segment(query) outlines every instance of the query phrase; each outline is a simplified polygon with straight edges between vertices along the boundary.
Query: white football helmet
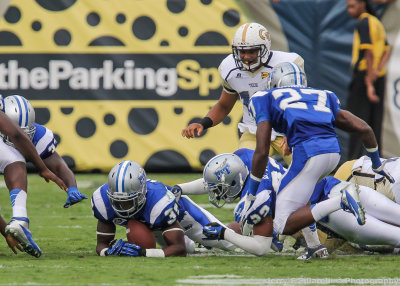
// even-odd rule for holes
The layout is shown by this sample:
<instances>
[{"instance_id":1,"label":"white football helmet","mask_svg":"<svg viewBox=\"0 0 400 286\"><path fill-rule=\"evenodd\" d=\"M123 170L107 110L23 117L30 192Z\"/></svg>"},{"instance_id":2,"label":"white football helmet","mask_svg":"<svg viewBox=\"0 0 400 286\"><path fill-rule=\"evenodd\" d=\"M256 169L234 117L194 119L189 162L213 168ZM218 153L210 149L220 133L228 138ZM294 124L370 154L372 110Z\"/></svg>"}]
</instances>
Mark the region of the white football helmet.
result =
<instances>
[{"instance_id":1,"label":"white football helmet","mask_svg":"<svg viewBox=\"0 0 400 286\"><path fill-rule=\"evenodd\" d=\"M227 202L232 202L240 193L245 184L247 178L249 174L249 171L247 167L240 158L240 157L232 153L224 153L216 156L209 160L204 169L203 176L205 183L209 193L209 199L211 203L217 207L222 207Z\"/></svg>"},{"instance_id":2,"label":"white football helmet","mask_svg":"<svg viewBox=\"0 0 400 286\"><path fill-rule=\"evenodd\" d=\"M108 176L108 188L107 195L115 212L120 216L124 218L130 218L142 209L146 201L147 187L146 182L147 178L144 169L137 163L133 161L123 161L112 168Z\"/></svg>"},{"instance_id":3,"label":"white football helmet","mask_svg":"<svg viewBox=\"0 0 400 286\"><path fill-rule=\"evenodd\" d=\"M306 75L302 69L297 64L289 62L284 62L275 66L272 71L270 75L270 88L289 87L296 87L294 86L303 87L307 87L307 80Z\"/></svg>"},{"instance_id":4,"label":"white football helmet","mask_svg":"<svg viewBox=\"0 0 400 286\"><path fill-rule=\"evenodd\" d=\"M263 26L257 23L246 23L239 27L235 33L232 43L232 49L234 58L237 66L242 70L253 72L259 68L262 65L267 62L270 52L271 42L270 35L267 29ZM254 59L243 61L240 56L240 51L247 50L252 50L257 48L258 52L258 56Z\"/></svg>"},{"instance_id":5,"label":"white football helmet","mask_svg":"<svg viewBox=\"0 0 400 286\"><path fill-rule=\"evenodd\" d=\"M15 123L22 128L24 132L28 135L28 137L32 140L34 136L36 128L34 124L35 122L35 111L33 107L29 101L23 97L18 95L11 95L4 98L3 102L3 109L5 114ZM13 147L13 143L9 140L7 136L0 134L3 138L5 143Z\"/></svg>"}]
</instances>

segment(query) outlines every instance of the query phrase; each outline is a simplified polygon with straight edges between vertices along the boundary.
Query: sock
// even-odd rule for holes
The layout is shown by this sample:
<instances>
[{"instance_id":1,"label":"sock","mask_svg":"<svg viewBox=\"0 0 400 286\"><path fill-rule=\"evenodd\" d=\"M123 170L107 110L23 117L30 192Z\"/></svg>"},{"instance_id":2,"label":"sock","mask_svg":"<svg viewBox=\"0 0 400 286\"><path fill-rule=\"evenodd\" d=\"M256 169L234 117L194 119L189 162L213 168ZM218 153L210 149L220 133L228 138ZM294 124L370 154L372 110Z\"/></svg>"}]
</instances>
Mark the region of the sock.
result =
<instances>
[{"instance_id":1,"label":"sock","mask_svg":"<svg viewBox=\"0 0 400 286\"><path fill-rule=\"evenodd\" d=\"M26 206L27 194L26 192L20 189L14 189L9 192L12 206L12 213L14 218L16 217L27 218L27 210Z\"/></svg>"},{"instance_id":2,"label":"sock","mask_svg":"<svg viewBox=\"0 0 400 286\"><path fill-rule=\"evenodd\" d=\"M315 223L314 223L309 226L302 229L302 232L308 247L313 248L314 248L320 245L321 244L318 235L316 225Z\"/></svg>"},{"instance_id":3,"label":"sock","mask_svg":"<svg viewBox=\"0 0 400 286\"><path fill-rule=\"evenodd\" d=\"M313 218L314 216L315 221L318 221L325 217L331 213L340 209L341 209L340 202L341 204L341 196L336 196L334 197L318 203L313 206L312 207L311 211Z\"/></svg>"}]
</instances>

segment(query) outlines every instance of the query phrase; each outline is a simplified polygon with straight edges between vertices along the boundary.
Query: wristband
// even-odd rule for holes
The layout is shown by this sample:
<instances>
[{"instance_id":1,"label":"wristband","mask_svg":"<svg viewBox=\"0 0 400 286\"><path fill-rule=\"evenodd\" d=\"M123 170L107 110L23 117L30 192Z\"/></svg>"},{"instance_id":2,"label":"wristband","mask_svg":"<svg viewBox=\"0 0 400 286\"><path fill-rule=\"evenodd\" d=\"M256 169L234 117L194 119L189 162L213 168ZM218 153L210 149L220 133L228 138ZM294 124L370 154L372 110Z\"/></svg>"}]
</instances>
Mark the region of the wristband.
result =
<instances>
[{"instance_id":1,"label":"wristband","mask_svg":"<svg viewBox=\"0 0 400 286\"><path fill-rule=\"evenodd\" d=\"M109 249L110 248L105 248L101 250L99 255L102 256L107 256L108 255L107 252Z\"/></svg>"},{"instance_id":2,"label":"wristband","mask_svg":"<svg viewBox=\"0 0 400 286\"><path fill-rule=\"evenodd\" d=\"M248 193L254 196L256 193L260 183L262 179L257 177L252 174L250 174L249 187L249 191Z\"/></svg>"},{"instance_id":3,"label":"wristband","mask_svg":"<svg viewBox=\"0 0 400 286\"><path fill-rule=\"evenodd\" d=\"M165 254L163 250L161 249L142 249L145 250L144 256L147 257L156 257L160 258L161 257L165 257Z\"/></svg>"},{"instance_id":4,"label":"wristband","mask_svg":"<svg viewBox=\"0 0 400 286\"><path fill-rule=\"evenodd\" d=\"M380 158L379 154L378 147L374 147L376 148L366 148L367 151L372 163L372 168L374 169L379 168L382 164L380 160Z\"/></svg>"},{"instance_id":5,"label":"wristband","mask_svg":"<svg viewBox=\"0 0 400 286\"><path fill-rule=\"evenodd\" d=\"M206 116L207 117L202 118L200 122L198 123L202 125L204 129L207 129L213 126L213 122L211 118Z\"/></svg>"},{"instance_id":6,"label":"wristband","mask_svg":"<svg viewBox=\"0 0 400 286\"><path fill-rule=\"evenodd\" d=\"M226 229L225 227L222 227L220 234L220 239L224 240L225 238L224 237Z\"/></svg>"}]
</instances>

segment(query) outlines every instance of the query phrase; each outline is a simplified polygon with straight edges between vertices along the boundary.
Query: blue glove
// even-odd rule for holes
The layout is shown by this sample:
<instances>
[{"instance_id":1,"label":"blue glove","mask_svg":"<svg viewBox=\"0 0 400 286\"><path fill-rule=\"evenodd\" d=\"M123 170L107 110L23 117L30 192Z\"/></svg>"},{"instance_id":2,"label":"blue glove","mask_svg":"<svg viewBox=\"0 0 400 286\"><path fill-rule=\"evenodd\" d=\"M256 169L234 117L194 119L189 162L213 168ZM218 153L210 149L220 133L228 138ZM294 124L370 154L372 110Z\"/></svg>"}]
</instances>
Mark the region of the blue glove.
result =
<instances>
[{"instance_id":1,"label":"blue glove","mask_svg":"<svg viewBox=\"0 0 400 286\"><path fill-rule=\"evenodd\" d=\"M393 184L395 181L393 177L390 174L384 167L387 162L389 162L389 160L385 160L383 164L377 168L372 168L372 170L376 173L381 175L387 178L388 181Z\"/></svg>"},{"instance_id":2,"label":"blue glove","mask_svg":"<svg viewBox=\"0 0 400 286\"><path fill-rule=\"evenodd\" d=\"M212 222L203 227L203 234L207 237L202 239L204 240L222 240L224 239L224 235L226 228L216 222Z\"/></svg>"},{"instance_id":3,"label":"blue glove","mask_svg":"<svg viewBox=\"0 0 400 286\"><path fill-rule=\"evenodd\" d=\"M182 194L182 190L180 186L176 185L175 186L171 188L171 191L174 195L176 199L176 202L178 202Z\"/></svg>"},{"instance_id":4,"label":"blue glove","mask_svg":"<svg viewBox=\"0 0 400 286\"><path fill-rule=\"evenodd\" d=\"M242 212L240 217L240 221L242 221L242 222L247 219L248 215L248 212L254 203L254 202L256 198L254 195L248 194L247 193L246 197Z\"/></svg>"},{"instance_id":5,"label":"blue glove","mask_svg":"<svg viewBox=\"0 0 400 286\"><path fill-rule=\"evenodd\" d=\"M138 245L127 242L125 242L122 247L119 254L121 256L129 256L134 257L141 256L145 256L146 252L146 250L139 246Z\"/></svg>"},{"instance_id":6,"label":"blue glove","mask_svg":"<svg viewBox=\"0 0 400 286\"><path fill-rule=\"evenodd\" d=\"M87 199L87 196L79 192L80 191L76 188L78 187L69 187L67 193L68 197L64 205L64 208L67 208L83 200L83 199Z\"/></svg>"},{"instance_id":7,"label":"blue glove","mask_svg":"<svg viewBox=\"0 0 400 286\"><path fill-rule=\"evenodd\" d=\"M121 250L125 243L122 239L118 240L118 241L115 239L111 241L109 245L109 249L107 250L105 254L106 256L111 255L120 255Z\"/></svg>"}]
</instances>

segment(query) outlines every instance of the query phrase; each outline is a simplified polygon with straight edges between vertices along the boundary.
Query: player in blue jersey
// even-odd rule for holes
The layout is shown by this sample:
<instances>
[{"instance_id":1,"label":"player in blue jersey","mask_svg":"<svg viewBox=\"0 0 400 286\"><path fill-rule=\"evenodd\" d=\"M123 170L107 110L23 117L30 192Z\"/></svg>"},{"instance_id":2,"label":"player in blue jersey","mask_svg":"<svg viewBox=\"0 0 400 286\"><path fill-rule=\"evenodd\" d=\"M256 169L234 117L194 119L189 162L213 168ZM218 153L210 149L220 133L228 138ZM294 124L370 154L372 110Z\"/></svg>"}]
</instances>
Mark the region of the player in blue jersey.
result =
<instances>
[{"instance_id":1,"label":"player in blue jersey","mask_svg":"<svg viewBox=\"0 0 400 286\"><path fill-rule=\"evenodd\" d=\"M287 138L287 143L292 153L293 161L282 179L278 190L274 223L274 229L280 234L288 234L297 229L296 216L291 217L294 212L308 203L314 188L318 182L333 171L340 159L340 148L334 126L349 132L358 132L373 162L374 171L383 175L393 180L384 168L380 161L376 139L370 126L362 120L347 111L341 109L339 101L334 93L329 91L307 88L306 76L300 68L292 63L284 63L276 66L271 74L270 83L271 90L258 92L251 98L249 107L251 113L257 124L257 145L253 158L250 179L250 185L245 208L249 208L252 204L266 166L272 128L285 134ZM362 207L358 204L353 204L352 210L362 225L364 216ZM322 210L313 208L313 215L319 217L318 211Z\"/></svg>"},{"instance_id":2,"label":"player in blue jersey","mask_svg":"<svg viewBox=\"0 0 400 286\"><path fill-rule=\"evenodd\" d=\"M37 168L39 173L47 182L51 180L57 183L62 189L66 189L64 182L48 169L42 160L39 156L34 146L30 140L25 135L21 128L8 118L9 117L3 113L5 112L0 112L0 132L6 136L13 143L15 147L23 156L31 161ZM17 249L23 252L23 249L19 242L10 235L6 234L5 230L7 223L0 214L0 232L5 238L8 245L15 254L17 254ZM3 111L3 99L0 94L0 110Z\"/></svg>"},{"instance_id":3,"label":"player in blue jersey","mask_svg":"<svg viewBox=\"0 0 400 286\"><path fill-rule=\"evenodd\" d=\"M169 256L186 256L186 251L184 234L190 239L209 247L215 247L227 250L237 248L227 241L202 241L205 237L202 233L203 227L211 222L219 222L214 216L196 204L186 196L176 196L170 191L171 187L154 180L147 179L145 172L135 161L124 161L114 166L110 172L108 183L103 185L94 192L92 198L92 208L94 215L98 220L97 231L97 244L96 251L101 256L111 255L164 257ZM139 221L147 225L155 234L162 233L158 240L164 249L143 249L139 246L127 242L120 239L118 243L127 249L134 249L130 252L124 251L114 251L112 246L108 245L114 241L116 225L125 226L130 218Z\"/></svg>"},{"instance_id":4,"label":"player in blue jersey","mask_svg":"<svg viewBox=\"0 0 400 286\"><path fill-rule=\"evenodd\" d=\"M78 191L74 175L63 160L55 150L57 143L52 132L45 127L35 123L35 112L31 104L24 97L17 95L12 95L5 98L3 102L3 112L28 135L40 157L48 169L54 173L64 181L67 188L67 200L63 207L67 207L78 202L87 197ZM27 198L27 172L25 159L9 139L6 134L0 134L3 140L0 141L0 152L2 155L0 159L0 172L4 173L4 179L9 190L12 207L12 219L5 228L5 232L19 241L26 252L36 257L40 257L41 253L40 249L34 241L29 230L29 220L27 214L26 202Z\"/></svg>"},{"instance_id":5,"label":"player in blue jersey","mask_svg":"<svg viewBox=\"0 0 400 286\"><path fill-rule=\"evenodd\" d=\"M242 229L242 235L231 230L217 223L211 223L203 228L203 232L210 240L226 240L251 253L257 255L264 255L268 253L273 244L273 223L276 206L276 191L279 187L279 183L285 172L284 168L279 164L269 157L267 168L256 192L254 201L250 208L246 209L244 207L248 190L248 176L249 172L247 166L251 164L252 154L253 150L241 149L234 154L222 154L215 157L210 160L205 167L203 176L210 194L210 201L215 202L221 200L225 202L231 202L236 198L240 197L241 199L235 210L235 217L236 221L241 221ZM326 202L317 203L313 208L319 209L318 215L324 214L320 217L314 217L310 206L306 206L300 209L295 212L295 218L288 221L289 224L296 223L292 226L293 232L295 232L306 226L311 224L329 214L335 211L351 207L348 200L354 200L354 204L358 204L358 194L356 190L346 186L341 189L342 195L331 199ZM319 254L319 252L314 251L306 258L308 259ZM253 237L246 236L253 231ZM215 205L223 205L219 203ZM355 222L354 218L350 218Z\"/></svg>"}]
</instances>

